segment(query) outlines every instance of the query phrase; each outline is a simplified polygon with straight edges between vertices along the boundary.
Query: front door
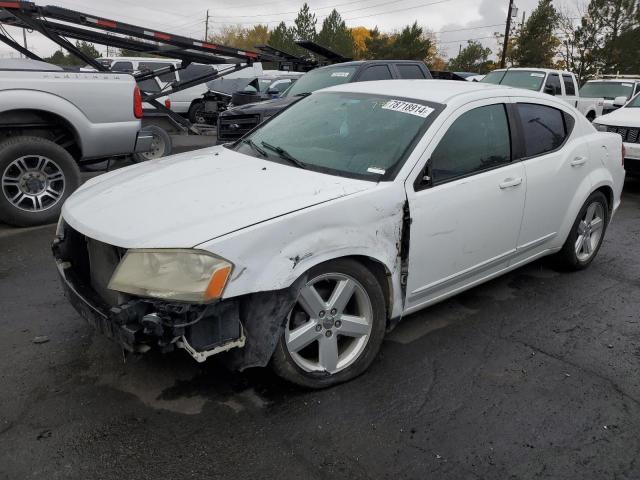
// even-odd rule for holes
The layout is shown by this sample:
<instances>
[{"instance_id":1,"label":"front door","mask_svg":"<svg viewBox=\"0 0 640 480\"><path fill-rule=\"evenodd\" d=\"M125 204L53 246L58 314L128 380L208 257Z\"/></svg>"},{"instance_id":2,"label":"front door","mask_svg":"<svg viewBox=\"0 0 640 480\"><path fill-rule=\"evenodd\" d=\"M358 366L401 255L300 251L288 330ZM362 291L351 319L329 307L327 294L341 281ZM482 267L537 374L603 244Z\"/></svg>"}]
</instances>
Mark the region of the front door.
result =
<instances>
[{"instance_id":1,"label":"front door","mask_svg":"<svg viewBox=\"0 0 640 480\"><path fill-rule=\"evenodd\" d=\"M525 200L526 180L522 163L512 160L511 136L505 100L499 104L493 98L491 102L475 102L456 111L441 128L423 157L423 163L429 166L426 170L422 167L416 184L415 176L408 179L406 186L411 218L408 274L405 309L408 313L462 289L506 268L510 258L515 252ZM425 175L431 178L424 180Z\"/></svg>"}]
</instances>

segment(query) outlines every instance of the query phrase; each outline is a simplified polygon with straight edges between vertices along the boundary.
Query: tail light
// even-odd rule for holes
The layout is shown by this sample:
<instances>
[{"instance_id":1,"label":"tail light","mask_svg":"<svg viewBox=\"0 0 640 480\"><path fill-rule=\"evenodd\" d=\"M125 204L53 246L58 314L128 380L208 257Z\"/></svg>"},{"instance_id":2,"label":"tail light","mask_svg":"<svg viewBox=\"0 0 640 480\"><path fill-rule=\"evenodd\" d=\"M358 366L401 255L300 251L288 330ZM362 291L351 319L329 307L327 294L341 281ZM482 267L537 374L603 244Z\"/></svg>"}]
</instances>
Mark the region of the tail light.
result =
<instances>
[{"instance_id":1,"label":"tail light","mask_svg":"<svg viewBox=\"0 0 640 480\"><path fill-rule=\"evenodd\" d=\"M171 109L171 100L168 98L167 98L164 103L164 104L167 109Z\"/></svg>"},{"instance_id":2,"label":"tail light","mask_svg":"<svg viewBox=\"0 0 640 480\"><path fill-rule=\"evenodd\" d=\"M624 162L626 155L626 149L624 145L623 143L621 151L622 161L622 165L624 168Z\"/></svg>"},{"instance_id":3,"label":"tail light","mask_svg":"<svg viewBox=\"0 0 640 480\"><path fill-rule=\"evenodd\" d=\"M135 118L140 119L143 117L143 113L142 100L140 89L137 85L134 89L134 100L133 111Z\"/></svg>"}]
</instances>

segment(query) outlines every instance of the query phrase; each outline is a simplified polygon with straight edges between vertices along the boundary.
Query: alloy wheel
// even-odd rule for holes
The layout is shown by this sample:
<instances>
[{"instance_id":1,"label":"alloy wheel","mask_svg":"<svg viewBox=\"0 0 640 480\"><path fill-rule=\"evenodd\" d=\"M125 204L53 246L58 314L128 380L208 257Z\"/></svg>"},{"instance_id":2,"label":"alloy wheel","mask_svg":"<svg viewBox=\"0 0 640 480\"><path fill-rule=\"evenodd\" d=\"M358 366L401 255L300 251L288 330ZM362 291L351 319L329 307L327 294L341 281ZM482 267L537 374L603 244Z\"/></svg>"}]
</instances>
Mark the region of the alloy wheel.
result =
<instances>
[{"instance_id":1,"label":"alloy wheel","mask_svg":"<svg viewBox=\"0 0 640 480\"><path fill-rule=\"evenodd\" d=\"M364 351L372 331L373 311L371 301L366 291L359 282L349 275L338 273L327 273L312 279L302 288L295 306L289 316L285 330L285 343L288 351L296 365L307 372L326 372L334 374L352 365Z\"/></svg>"},{"instance_id":2,"label":"alloy wheel","mask_svg":"<svg viewBox=\"0 0 640 480\"><path fill-rule=\"evenodd\" d=\"M40 155L28 155L19 158L10 163L3 172L1 180L3 194L14 207L27 211L36 212L47 210L57 204L63 196L65 188L65 176L61 168L55 161Z\"/></svg>"},{"instance_id":3,"label":"alloy wheel","mask_svg":"<svg viewBox=\"0 0 640 480\"><path fill-rule=\"evenodd\" d=\"M604 228L605 216L604 208L601 203L596 201L589 205L584 216L578 224L577 229L577 238L575 244L575 250L578 260L582 262L588 261L594 254L597 249L602 238Z\"/></svg>"}]
</instances>

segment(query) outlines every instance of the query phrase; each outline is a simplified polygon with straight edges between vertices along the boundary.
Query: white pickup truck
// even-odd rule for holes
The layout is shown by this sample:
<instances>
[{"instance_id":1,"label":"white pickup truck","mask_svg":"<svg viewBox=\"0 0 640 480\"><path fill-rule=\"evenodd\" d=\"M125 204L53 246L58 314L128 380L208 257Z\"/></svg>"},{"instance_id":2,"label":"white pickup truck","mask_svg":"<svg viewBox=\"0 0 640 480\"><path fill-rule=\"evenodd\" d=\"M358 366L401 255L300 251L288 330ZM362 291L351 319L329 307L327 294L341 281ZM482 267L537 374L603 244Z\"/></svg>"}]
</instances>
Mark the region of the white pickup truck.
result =
<instances>
[{"instance_id":1,"label":"white pickup truck","mask_svg":"<svg viewBox=\"0 0 640 480\"><path fill-rule=\"evenodd\" d=\"M610 76L606 75L602 78L587 81L580 89L580 96L583 98L604 98L604 109L603 114L608 114L622 107L633 97L640 94L640 76L622 75L624 76Z\"/></svg>"},{"instance_id":2,"label":"white pickup truck","mask_svg":"<svg viewBox=\"0 0 640 480\"><path fill-rule=\"evenodd\" d=\"M127 74L106 72L70 72L44 62L22 59L0 60L0 221L17 226L27 226L56 222L65 199L80 186L80 166L96 159L147 151L151 146L152 136L141 131L142 104L140 92L132 76Z\"/></svg>"},{"instance_id":3,"label":"white pickup truck","mask_svg":"<svg viewBox=\"0 0 640 480\"><path fill-rule=\"evenodd\" d=\"M497 70L486 75L482 82L521 88L544 93L558 97L577 109L591 121L603 114L604 98L581 98L577 80L573 73L566 71L538 68L510 68Z\"/></svg>"}]
</instances>

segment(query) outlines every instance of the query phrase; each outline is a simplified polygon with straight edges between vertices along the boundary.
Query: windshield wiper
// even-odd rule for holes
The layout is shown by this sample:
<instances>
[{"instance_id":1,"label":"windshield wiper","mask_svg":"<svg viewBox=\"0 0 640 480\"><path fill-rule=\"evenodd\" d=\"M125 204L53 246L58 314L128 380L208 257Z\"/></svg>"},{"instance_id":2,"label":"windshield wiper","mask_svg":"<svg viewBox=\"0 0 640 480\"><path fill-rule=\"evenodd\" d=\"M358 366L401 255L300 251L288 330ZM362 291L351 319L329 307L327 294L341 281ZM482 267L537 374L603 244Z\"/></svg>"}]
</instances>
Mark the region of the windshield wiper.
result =
<instances>
[{"instance_id":1,"label":"windshield wiper","mask_svg":"<svg viewBox=\"0 0 640 480\"><path fill-rule=\"evenodd\" d=\"M264 157L268 157L268 156L267 152L258 146L253 140L249 139L243 139L242 142L243 143L247 144Z\"/></svg>"},{"instance_id":2,"label":"windshield wiper","mask_svg":"<svg viewBox=\"0 0 640 480\"><path fill-rule=\"evenodd\" d=\"M294 157L285 150L278 146L274 146L262 140L261 144L266 148L277 153L280 157L288 161L292 164L300 168L305 169L307 168L307 165Z\"/></svg>"},{"instance_id":3,"label":"windshield wiper","mask_svg":"<svg viewBox=\"0 0 640 480\"><path fill-rule=\"evenodd\" d=\"M301 93L294 95L296 97L305 97L311 95L311 93L309 92L305 92Z\"/></svg>"}]
</instances>

